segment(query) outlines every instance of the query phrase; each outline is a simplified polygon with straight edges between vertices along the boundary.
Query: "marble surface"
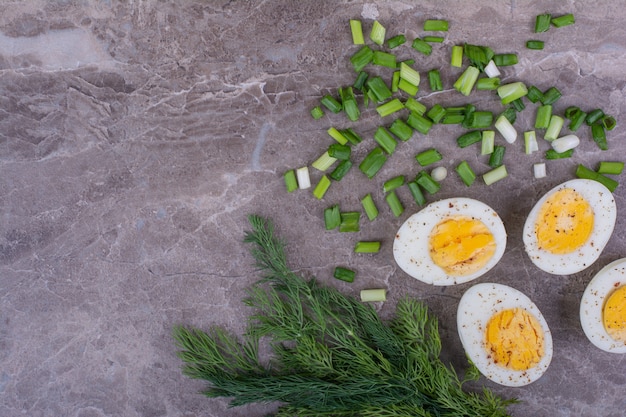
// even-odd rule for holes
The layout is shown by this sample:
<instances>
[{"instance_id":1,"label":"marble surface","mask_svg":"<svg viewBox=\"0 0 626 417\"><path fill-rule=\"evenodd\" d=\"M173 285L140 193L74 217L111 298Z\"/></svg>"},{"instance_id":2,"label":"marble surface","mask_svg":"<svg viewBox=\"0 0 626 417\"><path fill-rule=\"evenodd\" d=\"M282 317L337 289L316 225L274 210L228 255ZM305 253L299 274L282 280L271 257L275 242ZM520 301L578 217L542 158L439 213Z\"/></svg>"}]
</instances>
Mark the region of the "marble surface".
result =
<instances>
[{"instance_id":1,"label":"marble surface","mask_svg":"<svg viewBox=\"0 0 626 417\"><path fill-rule=\"evenodd\" d=\"M581 295L592 276L607 262L626 256L625 224L626 188L619 186L614 195L619 209L616 230L598 261L585 271L569 276L551 276L534 267L524 252L520 234L527 213L543 192L574 176L575 165L626 158L626 136L621 128L626 110L624 71L626 64L626 12L611 1L407 1L98 1L0 1L0 416L217 416L262 416L274 409L272 404L229 408L227 400L210 400L197 393L204 383L183 377L170 330L178 324L207 328L215 323L241 333L248 312L241 302L245 289L258 278L243 240L247 214L256 213L272 218L287 242L292 267L355 295L363 288L386 287L390 300L376 307L387 317L398 298L408 295L424 300L440 319L445 359L462 369L463 353L456 331L456 306L470 283L454 287L431 287L406 276L393 262L392 243L396 228L418 209L405 189L398 192L407 209L398 219L389 212L382 197L381 182L397 174L416 174L415 153L435 144L445 156L441 164L451 170L439 194L429 200L460 195L480 199L498 211L510 235L502 262L476 282L502 282L526 292L542 310L552 330L555 349L553 362L541 380L522 388L506 388L480 380L500 395L518 397L523 403L510 408L513 416L621 416L626 405L625 357L596 349L586 338L577 319ZM554 109L561 112L569 105L602 109L618 118L618 128L608 134L610 151L599 151L586 129L573 159L548 162L549 178L533 179L532 164L543 161L544 141L537 154L523 155L521 141L507 147L508 178L489 187L479 182L467 189L453 173L454 165L466 158L482 173L486 170L485 160L474 148L458 150L453 140L463 131L459 126L435 126L430 134L407 141L371 182L355 169L318 202L309 190L286 193L282 178L284 170L309 165L331 142L325 131L331 126L353 126L366 138L353 155L358 160L372 147L375 128L383 123L371 106L355 125L334 114L314 122L308 113L322 95L354 81L348 58L354 52L347 23L350 18L362 18L366 28L378 18L391 34L404 33L409 40L422 35L421 24L427 18L448 18L451 30L429 58L421 56L405 45L397 54L414 59L424 79L418 96L426 104L462 105L471 100L481 109L502 110L492 94L475 93L468 99L449 88L461 71L447 65L452 44L467 42L490 46L498 52L519 52L520 64L502 69L504 82L523 81L543 89L556 85L564 94ZM324 231L322 209L338 202L346 210L360 210L359 198L371 191L382 215L355 234ZM524 41L533 38L534 17L542 12L575 14L576 24L539 35L547 44L543 51L527 50ZM381 239L381 253L357 257L351 251L355 240ZM446 91L432 95L425 81L425 71L440 67ZM355 268L358 277L353 284L338 283L330 276L336 264ZM530 106L515 121L519 132L531 128L535 112ZM321 174L310 171L315 183Z\"/></svg>"}]
</instances>

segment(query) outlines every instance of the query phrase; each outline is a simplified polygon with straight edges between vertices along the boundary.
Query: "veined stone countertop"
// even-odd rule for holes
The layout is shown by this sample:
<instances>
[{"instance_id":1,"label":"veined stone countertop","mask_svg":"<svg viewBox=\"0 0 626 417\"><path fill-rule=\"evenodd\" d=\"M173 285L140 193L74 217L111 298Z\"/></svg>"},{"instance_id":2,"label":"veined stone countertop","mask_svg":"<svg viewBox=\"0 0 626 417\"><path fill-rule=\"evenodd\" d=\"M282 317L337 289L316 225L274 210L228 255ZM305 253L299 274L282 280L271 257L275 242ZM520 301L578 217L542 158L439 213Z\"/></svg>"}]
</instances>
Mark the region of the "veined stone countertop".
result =
<instances>
[{"instance_id":1,"label":"veined stone countertop","mask_svg":"<svg viewBox=\"0 0 626 417\"><path fill-rule=\"evenodd\" d=\"M531 263L522 244L522 228L528 211L547 190L574 177L578 163L594 169L601 160L626 160L626 136L622 128L626 107L626 11L611 1L332 1L197 1L65 2L0 2L0 416L101 416L260 417L276 409L272 404L229 408L227 399L208 399L198 393L205 384L183 377L171 332L178 323L205 329L216 324L241 334L249 311L241 302L247 288L259 278L243 238L249 213L271 217L288 246L289 263L300 273L313 276L356 297L362 288L388 288L389 301L375 307L387 318L400 297L409 296L424 300L439 319L444 359L462 370L465 362L456 327L456 309L462 293L476 282L499 282L520 289L536 303L552 330L555 358L543 378L522 388L508 388L480 379L497 394L522 400L510 409L513 416L622 416L626 407L626 357L598 350L584 336L579 319L580 300L587 283L603 266L626 255L625 187L619 185L614 194L618 209L617 226L599 260L582 272L566 276L547 275ZM544 161L549 145L539 136L540 152L525 156L522 139L506 145L507 178L487 187L480 178L469 188L461 183L453 168L465 158L480 175L489 168L476 147L458 149L454 139L465 131L458 125L438 125L402 144L372 181L354 169L317 201L309 189L286 193L282 175L288 169L309 166L332 142L325 130L353 126L365 139L352 153L357 162L374 146L373 132L396 117L380 118L371 105L356 124L332 113L315 122L308 113L323 96L355 81L349 58L355 51L347 20L362 19L366 34L376 18L386 27L388 36L405 33L408 43L394 51L400 59L413 59L423 78L417 96L426 106L475 104L481 110L503 111L493 92L476 92L465 98L451 87L462 70L449 65L451 46L468 42L492 47L496 52L518 52L519 64L501 68L503 83L520 81L544 90L555 85L563 93L553 110L561 115L570 104L588 110L600 108L618 120L617 128L607 134L609 151L600 151L586 126L580 130L581 144L570 159ZM505 255L495 268L474 282L451 287L431 287L408 276L396 266L391 252L395 231L409 215L419 210L406 189L397 191L406 211L396 219L385 203L381 183L395 175L416 175L415 153L436 145L450 174L431 201L454 196L477 198L494 208L503 219L508 235ZM325 231L322 212L335 203L345 210L360 210L360 198L370 192L381 211L376 221L362 220L359 233ZM427 58L409 47L427 18L448 19L450 30ZM575 25L533 34L535 16L544 13L576 15ZM355 240L382 240L381 253L362 256L351 253ZM534 126L535 106L530 102L514 123L520 135ZM339 265L356 269L358 278L351 285L332 279L332 270ZM431 93L425 72L440 68L445 91ZM547 162L548 177L535 180L532 169L538 162ZM545 40L544 50L526 49L528 39ZM311 168L313 185L322 176ZM386 78L392 72L376 68Z\"/></svg>"}]
</instances>

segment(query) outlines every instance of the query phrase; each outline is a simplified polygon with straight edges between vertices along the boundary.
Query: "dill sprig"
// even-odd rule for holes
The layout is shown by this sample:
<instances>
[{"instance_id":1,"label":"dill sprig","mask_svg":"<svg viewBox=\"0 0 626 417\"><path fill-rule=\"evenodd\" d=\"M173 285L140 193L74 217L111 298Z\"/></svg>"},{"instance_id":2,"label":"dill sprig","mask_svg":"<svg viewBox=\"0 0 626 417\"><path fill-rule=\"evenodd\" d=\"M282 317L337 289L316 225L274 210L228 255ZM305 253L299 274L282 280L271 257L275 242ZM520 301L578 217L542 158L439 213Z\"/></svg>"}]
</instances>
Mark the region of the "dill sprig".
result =
<instances>
[{"instance_id":1,"label":"dill sprig","mask_svg":"<svg viewBox=\"0 0 626 417\"><path fill-rule=\"evenodd\" d=\"M288 267L284 249L286 244L276 235L272 221L253 214L248 218L253 230L246 233L244 241L252 245L251 252L264 276L250 288L244 303L253 309L243 341L219 327L213 327L206 332L181 326L175 328L173 334L179 349L178 355L184 363L182 372L189 377L208 381L205 396L231 398L230 405L236 406L253 403L279 403L275 417L305 417L322 416L345 417L390 417L409 416L426 417L479 416L508 417L506 408L517 400L502 400L485 387L482 392L468 392L463 389L464 381L478 379L478 373L471 363L462 382L452 367L447 366L440 360L441 342L436 318L429 315L426 305L413 299L406 298L398 302L394 316L389 322L383 322L372 307L342 293L336 289L299 276ZM268 363L262 363L258 355L260 340L268 340L273 354Z\"/></svg>"}]
</instances>

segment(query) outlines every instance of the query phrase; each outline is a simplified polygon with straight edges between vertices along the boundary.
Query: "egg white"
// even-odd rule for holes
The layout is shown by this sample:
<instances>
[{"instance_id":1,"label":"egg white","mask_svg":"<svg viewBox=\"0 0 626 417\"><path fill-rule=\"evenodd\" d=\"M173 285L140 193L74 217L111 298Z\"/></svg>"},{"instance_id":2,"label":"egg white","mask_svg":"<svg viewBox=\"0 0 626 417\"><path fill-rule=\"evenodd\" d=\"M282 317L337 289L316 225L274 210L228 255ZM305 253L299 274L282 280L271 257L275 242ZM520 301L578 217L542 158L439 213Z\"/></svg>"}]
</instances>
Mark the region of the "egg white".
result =
<instances>
[{"instance_id":1,"label":"egg white","mask_svg":"<svg viewBox=\"0 0 626 417\"><path fill-rule=\"evenodd\" d=\"M614 289L626 284L626 258L622 258L610 263L600 270L588 284L582 296L580 308L580 319L583 330L588 339L597 347L607 352L620 353L626 353L626 344L615 340L609 335L605 329L603 321L603 309L607 298Z\"/></svg>"},{"instance_id":2,"label":"egg white","mask_svg":"<svg viewBox=\"0 0 626 417\"><path fill-rule=\"evenodd\" d=\"M465 292L460 301L457 312L457 324L459 336L464 349L468 357L485 377L501 385L515 387L523 386L532 383L541 377L548 368L553 356L553 346L551 333L546 321L536 305L523 293L509 286L493 283L482 283L473 286ZM543 330L544 338L544 354L537 365L525 371L519 371L508 369L494 362L486 348L486 338L485 331L488 323L492 316L503 310L517 308L525 309L535 317Z\"/></svg>"},{"instance_id":3,"label":"egg white","mask_svg":"<svg viewBox=\"0 0 626 417\"><path fill-rule=\"evenodd\" d=\"M494 267L501 258L505 251L507 236L502 220L492 208L482 202L467 198L450 198L431 203L418 212L409 217L398 230L395 237L393 248L394 257L399 267L409 275L425 283L440 286L459 284L468 282L482 275ZM461 276L450 275L432 261L429 252L429 236L434 227L442 221L453 216L464 216L479 220L489 229L493 236L496 244L495 252L491 259L479 270L473 273Z\"/></svg>"},{"instance_id":4,"label":"egg white","mask_svg":"<svg viewBox=\"0 0 626 417\"><path fill-rule=\"evenodd\" d=\"M612 193L603 185L597 181L584 179L574 179L561 184L546 193L534 206L527 217L523 230L523 240L526 252L533 263L541 269L551 274L560 275L566 275L579 272L590 266L597 260L612 234L616 220L616 204ZM540 248L535 231L535 225L538 214L545 202L555 193L566 188L574 190L584 197L590 205L594 213L594 225L590 236L586 243L571 253L563 254L554 254Z\"/></svg>"}]
</instances>

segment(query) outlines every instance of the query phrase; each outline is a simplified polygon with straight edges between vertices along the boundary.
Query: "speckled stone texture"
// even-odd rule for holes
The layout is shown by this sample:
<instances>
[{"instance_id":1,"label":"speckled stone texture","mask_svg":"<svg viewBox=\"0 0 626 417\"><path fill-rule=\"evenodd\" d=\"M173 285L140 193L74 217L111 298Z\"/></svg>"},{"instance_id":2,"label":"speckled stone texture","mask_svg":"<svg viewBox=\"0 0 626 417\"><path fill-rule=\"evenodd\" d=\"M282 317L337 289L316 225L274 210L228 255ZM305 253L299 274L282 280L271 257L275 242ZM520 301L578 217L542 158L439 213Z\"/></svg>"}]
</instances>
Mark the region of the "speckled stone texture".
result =
<instances>
[{"instance_id":1,"label":"speckled stone texture","mask_svg":"<svg viewBox=\"0 0 626 417\"><path fill-rule=\"evenodd\" d=\"M243 238L251 212L271 217L286 242L291 266L356 296L361 288L386 287L390 300L375 307L387 318L400 296L422 298L440 319L444 359L463 370L465 357L457 335L455 314L460 296L472 283L451 287L430 287L407 276L393 263L392 244L396 228L417 209L405 188L398 192L407 210L396 219L386 206L380 184L395 175L416 175L415 153L436 145L450 174L434 199L456 196L478 198L499 211L509 234L505 256L493 270L475 282L499 282L516 287L531 297L543 312L553 333L555 351L552 364L541 380L522 388L506 388L481 380L499 395L519 397L521 404L510 407L513 416L622 416L626 407L625 357L595 349L582 332L578 316L581 295L592 276L605 264L626 255L625 225L626 189L620 186L615 193L618 209L616 230L599 260L583 272L568 276L550 276L535 268L524 252L520 233L528 210L545 191L572 177L579 162L594 168L600 160L626 160L626 139L622 127L625 112L626 12L612 1L337 1L190 1L72 2L67 1L1 1L0 7L0 416L41 416L168 416L261 417L275 409L273 404L229 408L227 399L207 399L198 393L205 384L183 377L170 330L178 323L203 328L221 324L236 333L243 332L248 311L241 302L246 288L259 278ZM419 135L402 144L373 181L354 169L318 202L309 190L287 193L281 176L285 170L311 164L332 142L325 129L353 126L366 138L353 152L357 162L373 147L373 131L394 118L381 120L371 106L354 125L338 114L314 121L308 113L323 95L353 82L349 18L362 18L366 30L378 18L392 35L403 32L411 43L426 18L448 18L451 30L428 58L405 45L396 52L401 59L414 58L423 78L418 98L425 104L463 105L471 100L479 109L503 110L491 92L479 92L466 99L450 87L462 70L449 67L450 46L467 42L490 46L497 52L519 52L519 64L501 69L503 82L523 81L544 90L556 85L564 95L554 106L561 114L568 105L602 109L618 118L618 128L608 134L610 151L601 152L592 141L588 129L581 129L581 145L570 160L548 161L548 178L533 179L532 164L542 161L548 145L540 140L541 152L524 156L521 139L507 147L506 161L509 177L487 188L480 180L466 188L452 170L464 158L481 174L488 168L475 147L459 150L453 140L464 131L460 126L435 126L428 136ZM374 222L362 221L359 234L324 231L322 209L338 202L344 210L360 210L360 197L371 192L382 213ZM575 13L576 25L533 35L535 15ZM351 253L355 240L382 240L380 254L359 256ZM440 68L446 91L432 95L424 75L428 69ZM336 264L356 269L358 278L351 284L336 282L331 275ZM530 104L514 123L520 133L533 127L535 106ZM547 41L543 51L526 50L524 41L535 38ZM311 169L314 184L322 174Z\"/></svg>"}]
</instances>

